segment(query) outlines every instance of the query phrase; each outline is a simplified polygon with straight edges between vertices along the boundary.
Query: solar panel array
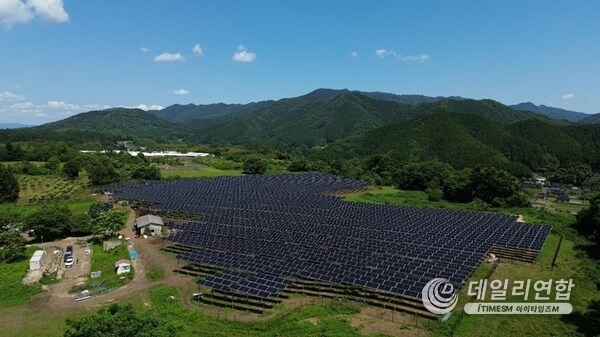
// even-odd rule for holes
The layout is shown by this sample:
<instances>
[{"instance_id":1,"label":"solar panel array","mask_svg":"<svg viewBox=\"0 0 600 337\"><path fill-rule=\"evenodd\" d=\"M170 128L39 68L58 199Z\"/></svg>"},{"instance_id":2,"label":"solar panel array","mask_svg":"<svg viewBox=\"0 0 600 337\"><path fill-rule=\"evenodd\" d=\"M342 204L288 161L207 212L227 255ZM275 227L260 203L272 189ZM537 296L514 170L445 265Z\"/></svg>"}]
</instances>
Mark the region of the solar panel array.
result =
<instances>
[{"instance_id":1,"label":"solar panel array","mask_svg":"<svg viewBox=\"0 0 600 337\"><path fill-rule=\"evenodd\" d=\"M279 280L291 280L301 278L366 287L419 299L421 290L427 282L436 277L449 279L458 290L493 245L537 251L542 247L550 231L550 226L518 223L516 216L347 202L338 197L324 194L329 191L367 187L367 182L345 179L325 174L284 174L271 176L260 175L160 182L124 183L108 187L117 198L142 201L152 204L155 211L172 211L202 215L202 220L176 226L166 241L194 247L194 251L178 256L183 260L224 270L245 271L245 281L241 283L229 273L217 274L206 279L204 284L214 289L229 289L265 298L282 289L277 287L267 290L247 285L264 282L261 275L271 275Z\"/></svg>"},{"instance_id":2,"label":"solar panel array","mask_svg":"<svg viewBox=\"0 0 600 337\"><path fill-rule=\"evenodd\" d=\"M211 288L218 291L228 293L233 291L254 296L261 298L267 298L272 295L276 294L293 282L271 275L259 274L252 275L244 273L228 271L221 271L198 282L198 284Z\"/></svg>"}]
</instances>

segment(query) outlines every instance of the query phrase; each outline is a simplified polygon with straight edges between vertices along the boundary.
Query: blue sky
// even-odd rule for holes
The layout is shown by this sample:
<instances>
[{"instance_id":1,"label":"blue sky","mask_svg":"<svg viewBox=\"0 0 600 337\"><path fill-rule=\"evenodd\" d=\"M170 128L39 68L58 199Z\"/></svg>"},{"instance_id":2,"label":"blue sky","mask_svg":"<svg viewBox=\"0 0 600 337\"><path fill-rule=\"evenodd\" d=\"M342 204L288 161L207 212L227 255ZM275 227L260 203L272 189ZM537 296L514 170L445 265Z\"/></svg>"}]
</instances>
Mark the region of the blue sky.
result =
<instances>
[{"instance_id":1,"label":"blue sky","mask_svg":"<svg viewBox=\"0 0 600 337\"><path fill-rule=\"evenodd\" d=\"M319 88L330 88L437 96L460 96L477 99L491 98L508 105L526 101L589 113L600 113L600 1L399 1L311 0L244 1L114 0L93 1L57 0L0 0L0 123L13 122L37 124L64 118L79 112L118 106L149 108L180 104L239 103L298 96Z\"/></svg>"}]
</instances>

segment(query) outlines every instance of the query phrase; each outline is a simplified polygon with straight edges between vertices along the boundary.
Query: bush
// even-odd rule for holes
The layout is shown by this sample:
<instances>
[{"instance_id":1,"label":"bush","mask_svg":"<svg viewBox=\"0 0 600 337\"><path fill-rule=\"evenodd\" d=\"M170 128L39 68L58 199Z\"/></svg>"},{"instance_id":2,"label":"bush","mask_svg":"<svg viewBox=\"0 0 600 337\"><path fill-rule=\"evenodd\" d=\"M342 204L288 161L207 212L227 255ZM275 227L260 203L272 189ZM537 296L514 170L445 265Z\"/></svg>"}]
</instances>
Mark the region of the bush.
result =
<instances>
[{"instance_id":1,"label":"bush","mask_svg":"<svg viewBox=\"0 0 600 337\"><path fill-rule=\"evenodd\" d=\"M441 189L436 187L428 187L425 191L426 194L429 201L441 201L443 196L443 193Z\"/></svg>"}]
</instances>

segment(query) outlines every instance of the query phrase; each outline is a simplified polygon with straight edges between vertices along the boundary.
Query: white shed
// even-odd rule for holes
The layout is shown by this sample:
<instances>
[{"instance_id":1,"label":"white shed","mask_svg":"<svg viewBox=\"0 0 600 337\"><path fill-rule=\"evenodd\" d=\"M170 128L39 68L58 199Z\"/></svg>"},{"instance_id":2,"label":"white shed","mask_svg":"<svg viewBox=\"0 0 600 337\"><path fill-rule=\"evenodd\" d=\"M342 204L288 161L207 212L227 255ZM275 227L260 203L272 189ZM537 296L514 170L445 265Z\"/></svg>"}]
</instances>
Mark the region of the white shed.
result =
<instances>
[{"instance_id":1,"label":"white shed","mask_svg":"<svg viewBox=\"0 0 600 337\"><path fill-rule=\"evenodd\" d=\"M43 263L45 252L44 250L39 250L35 251L31 259L30 260L30 270L40 270L43 264Z\"/></svg>"},{"instance_id":2,"label":"white shed","mask_svg":"<svg viewBox=\"0 0 600 337\"><path fill-rule=\"evenodd\" d=\"M115 262L116 275L117 274L129 273L131 270L131 263L130 261L125 259L122 259Z\"/></svg>"}]
</instances>

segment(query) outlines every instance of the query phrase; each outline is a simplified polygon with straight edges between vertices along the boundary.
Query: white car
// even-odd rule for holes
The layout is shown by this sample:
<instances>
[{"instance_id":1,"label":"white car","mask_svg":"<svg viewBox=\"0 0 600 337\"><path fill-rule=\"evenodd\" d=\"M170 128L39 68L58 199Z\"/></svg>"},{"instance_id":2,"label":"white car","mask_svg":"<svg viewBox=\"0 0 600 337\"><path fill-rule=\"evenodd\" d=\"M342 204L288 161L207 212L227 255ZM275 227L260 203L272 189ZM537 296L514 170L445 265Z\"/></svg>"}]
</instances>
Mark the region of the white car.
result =
<instances>
[{"instance_id":1,"label":"white car","mask_svg":"<svg viewBox=\"0 0 600 337\"><path fill-rule=\"evenodd\" d=\"M70 268L74 266L74 260L72 256L70 257L68 257L65 261L65 266L66 268Z\"/></svg>"}]
</instances>

